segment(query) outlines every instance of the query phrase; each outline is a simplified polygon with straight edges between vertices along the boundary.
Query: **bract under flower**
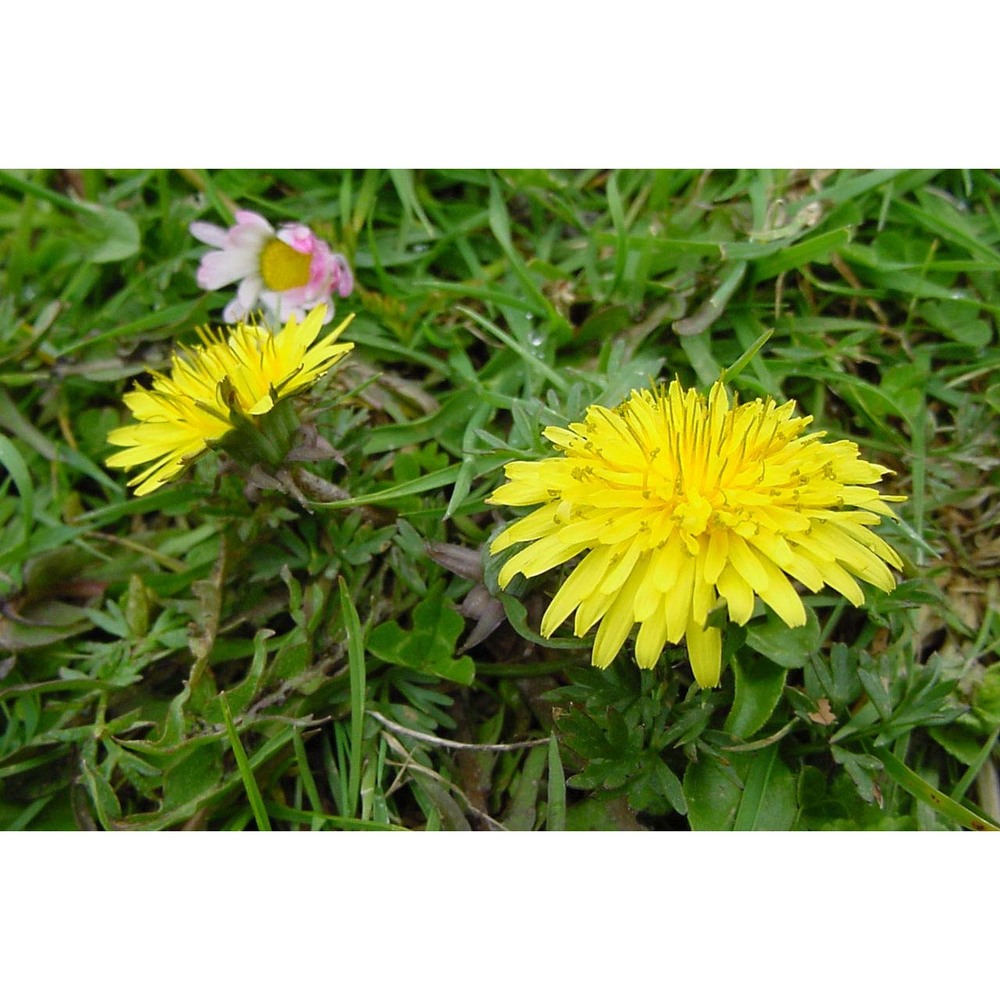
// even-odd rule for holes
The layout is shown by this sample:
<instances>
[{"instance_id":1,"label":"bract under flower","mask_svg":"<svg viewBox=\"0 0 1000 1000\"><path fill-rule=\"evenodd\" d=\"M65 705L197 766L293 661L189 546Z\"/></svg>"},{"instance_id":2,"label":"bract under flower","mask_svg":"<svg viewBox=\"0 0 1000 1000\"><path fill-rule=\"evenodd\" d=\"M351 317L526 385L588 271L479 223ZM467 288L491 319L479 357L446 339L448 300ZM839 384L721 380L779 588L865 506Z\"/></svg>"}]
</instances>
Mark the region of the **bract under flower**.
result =
<instances>
[{"instance_id":1,"label":"bract under flower","mask_svg":"<svg viewBox=\"0 0 1000 1000\"><path fill-rule=\"evenodd\" d=\"M806 623L805 608L792 580L815 592L827 584L857 606L865 600L857 578L888 592L896 585L888 566L902 568L898 554L868 528L893 515L886 501L899 502L906 497L882 495L873 487L889 469L861 460L856 444L846 441L823 442L823 432L803 434L812 417L794 417L795 402L778 405L771 399L732 404L720 380L706 397L675 382L656 391L636 391L616 409L589 406L582 422L543 432L563 456L506 465L507 481L488 499L492 504L542 505L504 530L490 546L495 554L519 543L529 543L504 563L498 582L505 587L518 571L531 578L582 555L554 596L540 627L547 637L574 611L574 633L581 637L599 622L591 662L605 668L638 622L635 653L639 667L653 668L666 644L685 639L694 675L701 687L718 685L721 673L721 630L707 625L709 613L722 602L730 619L742 625L751 617L757 596L791 628Z\"/></svg>"},{"instance_id":2,"label":"bract under flower","mask_svg":"<svg viewBox=\"0 0 1000 1000\"><path fill-rule=\"evenodd\" d=\"M321 304L325 305L324 323L334 316L333 294L345 297L353 290L353 276L344 255L333 253L326 242L316 236L308 226L293 223L281 226L277 231L258 213L242 210L236 212L236 224L227 229L201 221L191 222L190 231L200 241L217 248L204 255L197 273L199 287L214 290L238 282L237 296L225 307L223 315L227 324L242 320L259 304L283 323L292 317L302 320L307 312Z\"/></svg>"},{"instance_id":3,"label":"bract under flower","mask_svg":"<svg viewBox=\"0 0 1000 1000\"><path fill-rule=\"evenodd\" d=\"M355 345L336 341L354 317L350 315L332 332L317 342L326 309L322 305L315 307L301 324L293 318L276 334L258 325L242 324L219 331L199 331L203 343L175 353L169 374L153 372L150 388L137 387L123 397L136 422L109 432L108 442L122 449L105 460L110 468L147 467L128 482L139 496L145 495L181 475L189 464L235 429L242 418L255 419L269 412L279 400L303 391L334 366Z\"/></svg>"}]
</instances>

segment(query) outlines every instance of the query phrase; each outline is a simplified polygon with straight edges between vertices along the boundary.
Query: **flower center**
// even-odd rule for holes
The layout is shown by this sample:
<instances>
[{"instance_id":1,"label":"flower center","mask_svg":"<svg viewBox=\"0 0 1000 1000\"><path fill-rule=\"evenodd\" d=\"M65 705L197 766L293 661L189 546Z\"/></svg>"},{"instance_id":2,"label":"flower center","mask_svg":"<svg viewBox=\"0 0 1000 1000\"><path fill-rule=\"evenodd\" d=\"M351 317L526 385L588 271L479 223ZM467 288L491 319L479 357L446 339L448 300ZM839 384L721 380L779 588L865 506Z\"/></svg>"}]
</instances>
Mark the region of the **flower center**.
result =
<instances>
[{"instance_id":1,"label":"flower center","mask_svg":"<svg viewBox=\"0 0 1000 1000\"><path fill-rule=\"evenodd\" d=\"M693 491L689 490L687 494L687 501L677 504L673 515L680 520L681 529L693 535L702 534L707 528L710 518L713 513L713 507L708 500Z\"/></svg>"},{"instance_id":2,"label":"flower center","mask_svg":"<svg viewBox=\"0 0 1000 1000\"><path fill-rule=\"evenodd\" d=\"M311 255L298 252L279 239L271 239L263 248L260 258L260 271L264 284L272 291L281 292L308 284L310 273Z\"/></svg>"}]
</instances>

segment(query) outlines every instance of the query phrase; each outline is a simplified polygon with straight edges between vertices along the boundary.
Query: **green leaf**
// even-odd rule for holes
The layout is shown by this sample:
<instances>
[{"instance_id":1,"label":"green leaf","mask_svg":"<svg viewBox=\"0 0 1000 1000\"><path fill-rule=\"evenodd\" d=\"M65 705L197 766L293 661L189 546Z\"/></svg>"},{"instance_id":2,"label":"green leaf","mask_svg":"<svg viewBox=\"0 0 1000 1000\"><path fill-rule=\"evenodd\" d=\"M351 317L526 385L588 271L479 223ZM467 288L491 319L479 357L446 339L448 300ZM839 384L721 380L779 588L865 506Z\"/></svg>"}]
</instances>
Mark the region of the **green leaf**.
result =
<instances>
[{"instance_id":1,"label":"green leaf","mask_svg":"<svg viewBox=\"0 0 1000 1000\"><path fill-rule=\"evenodd\" d=\"M453 658L455 644L464 627L463 616L445 603L444 595L445 583L442 579L435 584L412 611L412 629L406 631L395 621L385 622L376 627L369 638L368 647L373 654L386 661L467 685L472 683L475 673L474 662L466 655L457 660Z\"/></svg>"},{"instance_id":2,"label":"green leaf","mask_svg":"<svg viewBox=\"0 0 1000 1000\"><path fill-rule=\"evenodd\" d=\"M121 818L121 806L110 782L95 763L96 753L96 746L91 740L84 748L80 758L80 767L84 783L94 804L98 819L104 828L109 830L114 828L117 820Z\"/></svg>"},{"instance_id":3,"label":"green leaf","mask_svg":"<svg viewBox=\"0 0 1000 1000\"><path fill-rule=\"evenodd\" d=\"M105 263L124 260L136 255L140 248L140 232L137 224L130 214L101 205L93 204L81 204L82 213L80 217L84 233L84 255L86 259L95 263Z\"/></svg>"},{"instance_id":4,"label":"green leaf","mask_svg":"<svg viewBox=\"0 0 1000 1000\"><path fill-rule=\"evenodd\" d=\"M225 693L220 694L220 700L225 726L237 763L238 767L259 831L270 831L271 827L265 806L250 764L237 732L233 723Z\"/></svg>"},{"instance_id":5,"label":"green leaf","mask_svg":"<svg viewBox=\"0 0 1000 1000\"><path fill-rule=\"evenodd\" d=\"M661 759L657 759L653 767L652 778L653 787L664 797L674 811L682 815L686 815L688 811L688 806L681 781L665 762Z\"/></svg>"},{"instance_id":6,"label":"green leaf","mask_svg":"<svg viewBox=\"0 0 1000 1000\"><path fill-rule=\"evenodd\" d=\"M431 238L435 237L436 233L421 204L415 190L413 169L390 169L389 174L406 212L418 220Z\"/></svg>"},{"instance_id":7,"label":"green leaf","mask_svg":"<svg viewBox=\"0 0 1000 1000\"><path fill-rule=\"evenodd\" d=\"M980 756L986 738L982 736L976 723L967 716L963 716L951 725L931 727L928 731L930 736L950 754L967 767L971 766Z\"/></svg>"},{"instance_id":8,"label":"green leaf","mask_svg":"<svg viewBox=\"0 0 1000 1000\"><path fill-rule=\"evenodd\" d=\"M50 645L93 628L86 608L56 600L45 600L19 611L17 617L0 616L0 651L18 651Z\"/></svg>"},{"instance_id":9,"label":"green leaf","mask_svg":"<svg viewBox=\"0 0 1000 1000\"><path fill-rule=\"evenodd\" d=\"M821 629L813 609L806 607L807 622L803 626L791 628L770 611L767 620L761 623L751 623L747 628L747 644L773 662L787 669L793 669L803 666L811 654L819 648Z\"/></svg>"},{"instance_id":10,"label":"green leaf","mask_svg":"<svg viewBox=\"0 0 1000 1000\"><path fill-rule=\"evenodd\" d=\"M734 830L790 830L797 811L796 781L791 771L779 757L777 743L752 756L744 781L744 788L734 823Z\"/></svg>"},{"instance_id":11,"label":"green leaf","mask_svg":"<svg viewBox=\"0 0 1000 1000\"><path fill-rule=\"evenodd\" d=\"M987 731L1000 725L1000 663L995 663L988 667L973 694L972 704L975 714L982 722Z\"/></svg>"},{"instance_id":12,"label":"green leaf","mask_svg":"<svg viewBox=\"0 0 1000 1000\"><path fill-rule=\"evenodd\" d=\"M253 647L254 651L250 669L243 681L225 693L232 711L241 714L246 710L257 693L263 677L267 656L266 641L276 633L270 629L259 629L253 638Z\"/></svg>"},{"instance_id":13,"label":"green leaf","mask_svg":"<svg viewBox=\"0 0 1000 1000\"><path fill-rule=\"evenodd\" d=\"M742 788L736 775L731 768L726 769L715 759L706 755L689 765L684 774L683 789L688 808L688 818L693 831L732 830L742 793Z\"/></svg>"},{"instance_id":14,"label":"green leaf","mask_svg":"<svg viewBox=\"0 0 1000 1000\"><path fill-rule=\"evenodd\" d=\"M356 813L360 789L365 696L366 692L366 669L363 640L360 620L346 583L343 577L338 577L338 586L341 611L348 638L348 660L350 683L351 716L349 770L348 801L347 812L352 816Z\"/></svg>"},{"instance_id":15,"label":"green leaf","mask_svg":"<svg viewBox=\"0 0 1000 1000\"><path fill-rule=\"evenodd\" d=\"M525 760L519 776L516 790L504 818L504 824L509 830L529 831L534 829L537 812L537 804L543 772L549 752L545 746L538 746L530 750Z\"/></svg>"},{"instance_id":16,"label":"green leaf","mask_svg":"<svg viewBox=\"0 0 1000 1000\"><path fill-rule=\"evenodd\" d=\"M7 470L18 490L22 527L20 540L15 546L0 554L0 565L5 565L13 552L23 553L27 546L34 518L34 492L32 480L27 467L20 453L6 436L0 433L0 461Z\"/></svg>"},{"instance_id":17,"label":"green leaf","mask_svg":"<svg viewBox=\"0 0 1000 1000\"><path fill-rule=\"evenodd\" d=\"M893 708L892 697L887 687L888 677L882 675L877 671L878 663L871 666L859 666L857 673L863 687L879 715L884 721L892 716Z\"/></svg>"},{"instance_id":18,"label":"green leaf","mask_svg":"<svg viewBox=\"0 0 1000 1000\"><path fill-rule=\"evenodd\" d=\"M876 780L876 776L881 769L879 761L870 755L854 753L839 746L833 746L831 750L834 760L843 767L854 784L860 796L868 803L872 803L876 801L878 790Z\"/></svg>"},{"instance_id":19,"label":"green leaf","mask_svg":"<svg viewBox=\"0 0 1000 1000\"><path fill-rule=\"evenodd\" d=\"M778 745L773 745L745 758L734 759L728 768L706 754L690 765L685 773L683 788L688 807L689 821L693 830L791 830L797 810L796 778L778 755Z\"/></svg>"},{"instance_id":20,"label":"green leaf","mask_svg":"<svg viewBox=\"0 0 1000 1000\"><path fill-rule=\"evenodd\" d=\"M590 640L583 638L545 638L532 628L528 621L526 606L511 593L499 591L496 595L503 607L509 623L517 633L531 643L550 648L573 649L583 649L590 645ZM486 556L486 573L488 581L491 574L495 580L495 570L498 564L494 557ZM513 591L518 583L516 579L508 589Z\"/></svg>"},{"instance_id":21,"label":"green leaf","mask_svg":"<svg viewBox=\"0 0 1000 1000\"><path fill-rule=\"evenodd\" d=\"M884 748L873 748L873 755L881 761L890 777L917 799L958 824L972 830L1000 832L1000 828L988 820L976 814L928 783Z\"/></svg>"},{"instance_id":22,"label":"green leaf","mask_svg":"<svg viewBox=\"0 0 1000 1000\"><path fill-rule=\"evenodd\" d=\"M957 342L971 347L980 348L987 346L993 338L993 329L987 321L980 318L980 308L978 303L963 301L933 301L923 304L920 311L923 318L934 327Z\"/></svg>"},{"instance_id":23,"label":"green leaf","mask_svg":"<svg viewBox=\"0 0 1000 1000\"><path fill-rule=\"evenodd\" d=\"M554 733L550 737L548 749L548 761L547 765L548 775L546 829L561 831L566 829L566 785L564 771L560 756L558 742Z\"/></svg>"},{"instance_id":24,"label":"green leaf","mask_svg":"<svg viewBox=\"0 0 1000 1000\"><path fill-rule=\"evenodd\" d=\"M759 730L771 716L780 699L785 685L786 671L776 664L749 658L746 662L735 660L733 666L735 681L735 695L733 704L724 726L725 731L737 739L747 739Z\"/></svg>"},{"instance_id":25,"label":"green leaf","mask_svg":"<svg viewBox=\"0 0 1000 1000\"><path fill-rule=\"evenodd\" d=\"M220 741L180 750L163 770L163 811L169 811L181 807L190 802L196 801L219 785L223 774L222 757L223 747Z\"/></svg>"},{"instance_id":26,"label":"green leaf","mask_svg":"<svg viewBox=\"0 0 1000 1000\"><path fill-rule=\"evenodd\" d=\"M757 263L755 275L758 282L784 272L796 269L808 263L828 261L830 253L841 248L851 239L851 228L844 227L803 240L791 246L780 250L772 256Z\"/></svg>"},{"instance_id":27,"label":"green leaf","mask_svg":"<svg viewBox=\"0 0 1000 1000\"><path fill-rule=\"evenodd\" d=\"M463 467L463 463L457 463L397 485L368 494L344 500L324 502L317 501L311 502L311 506L320 509L347 509L368 505L377 505L437 489L444 486L452 485L457 479Z\"/></svg>"},{"instance_id":28,"label":"green leaf","mask_svg":"<svg viewBox=\"0 0 1000 1000\"><path fill-rule=\"evenodd\" d=\"M489 224L511 267L533 311L548 318L556 328L568 329L566 322L559 314L548 298L541 294L532 275L514 245L510 228L510 219L497 183L491 183L489 203Z\"/></svg>"}]
</instances>

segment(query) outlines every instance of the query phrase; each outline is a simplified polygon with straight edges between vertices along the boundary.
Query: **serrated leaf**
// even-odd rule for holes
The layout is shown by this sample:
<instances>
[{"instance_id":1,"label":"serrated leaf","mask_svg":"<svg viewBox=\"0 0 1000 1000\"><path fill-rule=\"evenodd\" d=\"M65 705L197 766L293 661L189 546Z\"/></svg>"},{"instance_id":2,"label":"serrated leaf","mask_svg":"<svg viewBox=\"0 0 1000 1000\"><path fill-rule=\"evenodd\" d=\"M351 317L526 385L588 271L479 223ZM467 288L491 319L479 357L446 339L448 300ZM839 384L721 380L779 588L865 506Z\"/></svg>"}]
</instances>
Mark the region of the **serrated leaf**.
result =
<instances>
[{"instance_id":1,"label":"serrated leaf","mask_svg":"<svg viewBox=\"0 0 1000 1000\"><path fill-rule=\"evenodd\" d=\"M464 627L464 620L461 614L446 604L443 596L445 586L444 581L439 581L413 609L411 630L405 630L396 621L384 622L372 630L367 649L382 660L467 685L472 683L475 671L472 659L464 656L457 660L453 658L455 644Z\"/></svg>"}]
</instances>

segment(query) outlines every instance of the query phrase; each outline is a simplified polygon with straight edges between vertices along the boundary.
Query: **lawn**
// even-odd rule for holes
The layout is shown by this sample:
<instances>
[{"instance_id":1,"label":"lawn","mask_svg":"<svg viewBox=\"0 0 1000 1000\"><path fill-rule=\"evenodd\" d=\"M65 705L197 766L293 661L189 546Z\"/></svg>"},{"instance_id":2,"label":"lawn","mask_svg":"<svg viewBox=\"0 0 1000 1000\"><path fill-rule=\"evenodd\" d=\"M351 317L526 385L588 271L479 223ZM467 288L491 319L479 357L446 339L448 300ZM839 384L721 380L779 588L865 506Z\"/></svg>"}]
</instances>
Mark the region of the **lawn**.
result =
<instances>
[{"instance_id":1,"label":"lawn","mask_svg":"<svg viewBox=\"0 0 1000 1000\"><path fill-rule=\"evenodd\" d=\"M8 830L960 830L1000 824L997 738L1000 731L1000 344L1000 176L985 170L24 170L0 172L0 712L0 828ZM521 500L502 483L556 455L567 431L674 381L706 397L718 381L734 406L771 398L824 434L822 448L844 441L885 474L872 488L905 499L865 524L898 559L885 586L874 569L851 587L760 584L742 615L735 594L712 593L706 627L720 645L718 685L698 667L702 631L680 630L640 669L648 634L627 619L617 648L602 630L546 621L546 610L588 549L530 563L528 528L506 549L496 539L559 491ZM199 285L203 224L228 228L242 209L277 225L301 222L347 262L352 276L320 338L354 315L337 340L355 346L305 385L271 397L227 438L147 491L113 460L115 431L130 424L129 396L170 371L175 351L205 349L236 290ZM819 467L794 470L806 490L822 485ZM508 558L521 558L531 575L503 573ZM609 601L621 592L608 564Z\"/></svg>"}]
</instances>

